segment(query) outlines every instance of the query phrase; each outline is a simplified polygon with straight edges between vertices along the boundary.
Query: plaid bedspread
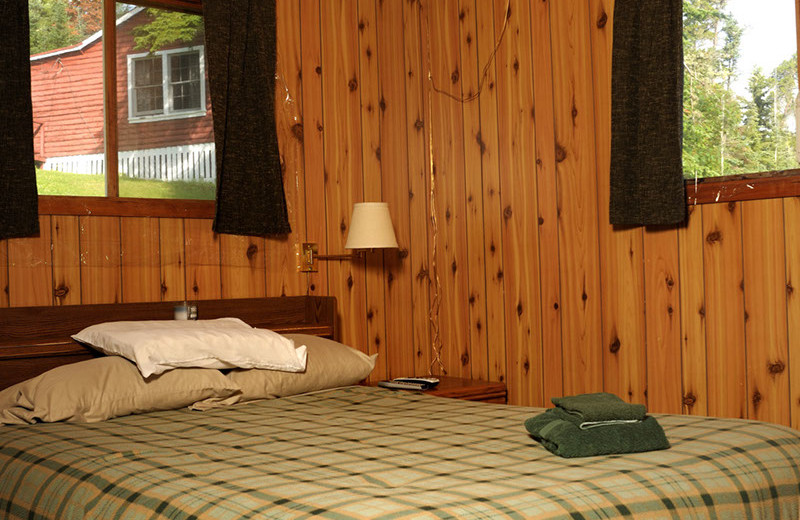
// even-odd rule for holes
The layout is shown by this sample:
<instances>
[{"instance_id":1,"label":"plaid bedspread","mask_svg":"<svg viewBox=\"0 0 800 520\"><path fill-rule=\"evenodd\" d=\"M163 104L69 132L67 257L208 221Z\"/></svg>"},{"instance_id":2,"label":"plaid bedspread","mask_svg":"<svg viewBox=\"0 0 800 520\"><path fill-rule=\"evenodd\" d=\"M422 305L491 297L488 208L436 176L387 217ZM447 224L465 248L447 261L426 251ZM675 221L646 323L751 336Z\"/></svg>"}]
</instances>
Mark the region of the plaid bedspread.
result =
<instances>
[{"instance_id":1,"label":"plaid bedspread","mask_svg":"<svg viewBox=\"0 0 800 520\"><path fill-rule=\"evenodd\" d=\"M675 416L658 416L673 446L667 451L566 460L550 454L527 435L522 421L540 410L454 400L366 387L353 387L322 393L242 405L200 413L183 410L125 417L101 423L0 427L0 518L103 519L165 519L313 518L348 519L431 518L651 518L798 519L800 507L800 432L780 426L749 421Z\"/></svg>"}]
</instances>

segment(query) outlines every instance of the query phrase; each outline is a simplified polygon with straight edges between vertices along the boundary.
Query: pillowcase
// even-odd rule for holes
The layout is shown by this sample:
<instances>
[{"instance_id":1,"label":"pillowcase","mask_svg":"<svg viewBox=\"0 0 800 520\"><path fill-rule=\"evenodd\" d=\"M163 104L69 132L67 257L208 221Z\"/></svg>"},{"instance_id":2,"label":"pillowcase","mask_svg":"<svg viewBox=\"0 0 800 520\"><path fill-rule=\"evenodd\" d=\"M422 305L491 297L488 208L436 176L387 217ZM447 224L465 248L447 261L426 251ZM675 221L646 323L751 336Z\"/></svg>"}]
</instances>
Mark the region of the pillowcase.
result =
<instances>
[{"instance_id":1,"label":"pillowcase","mask_svg":"<svg viewBox=\"0 0 800 520\"><path fill-rule=\"evenodd\" d=\"M144 377L181 367L216 368L258 368L289 371L303 371L306 364L306 350L302 347L296 349L292 341L271 330L254 328L235 317L207 320L123 321L102 323L88 327L71 337L104 353L122 356L136 363Z\"/></svg>"},{"instance_id":2,"label":"pillowcase","mask_svg":"<svg viewBox=\"0 0 800 520\"><path fill-rule=\"evenodd\" d=\"M242 401L257 399L282 397L332 388L356 384L367 377L373 369L378 355L369 356L353 348L325 338L302 334L285 334L287 338L307 348L308 358L305 372L293 373L254 369L248 370L232 370L227 376L242 389Z\"/></svg>"},{"instance_id":3,"label":"pillowcase","mask_svg":"<svg viewBox=\"0 0 800 520\"><path fill-rule=\"evenodd\" d=\"M38 422L95 422L135 413L179 408L191 405L199 409L232 404L240 399L240 388L218 370L195 368L180 369L147 379L143 378L134 364L119 356L109 356L57 367L33 378L0 391L0 424L28 424Z\"/></svg>"}]
</instances>

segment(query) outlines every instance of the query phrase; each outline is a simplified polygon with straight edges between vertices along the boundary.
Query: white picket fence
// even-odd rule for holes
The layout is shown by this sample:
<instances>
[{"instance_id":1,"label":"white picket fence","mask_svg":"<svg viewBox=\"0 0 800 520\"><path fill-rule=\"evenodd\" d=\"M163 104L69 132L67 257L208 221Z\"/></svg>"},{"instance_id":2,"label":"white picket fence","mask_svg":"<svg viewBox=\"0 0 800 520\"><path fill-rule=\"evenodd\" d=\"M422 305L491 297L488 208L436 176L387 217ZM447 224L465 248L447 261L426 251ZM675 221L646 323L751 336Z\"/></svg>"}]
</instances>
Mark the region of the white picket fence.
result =
<instances>
[{"instance_id":1,"label":"white picket fence","mask_svg":"<svg viewBox=\"0 0 800 520\"><path fill-rule=\"evenodd\" d=\"M119 152L118 161L118 172L132 178L149 179L168 181L174 180L216 182L216 172L215 149L214 143L197 144L141 150ZM43 165L41 169L84 174L105 174L105 163L103 154L49 157Z\"/></svg>"}]
</instances>

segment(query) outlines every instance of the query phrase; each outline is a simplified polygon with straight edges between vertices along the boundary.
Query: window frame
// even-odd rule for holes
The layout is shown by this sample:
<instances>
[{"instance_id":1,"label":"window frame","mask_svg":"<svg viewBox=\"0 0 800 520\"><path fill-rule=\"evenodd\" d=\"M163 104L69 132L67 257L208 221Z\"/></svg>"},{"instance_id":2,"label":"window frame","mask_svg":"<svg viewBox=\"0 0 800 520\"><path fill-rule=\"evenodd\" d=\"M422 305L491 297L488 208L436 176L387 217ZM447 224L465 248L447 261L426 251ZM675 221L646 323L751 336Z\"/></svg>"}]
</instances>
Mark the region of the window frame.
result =
<instances>
[{"instance_id":1,"label":"window frame","mask_svg":"<svg viewBox=\"0 0 800 520\"><path fill-rule=\"evenodd\" d=\"M104 113L104 152L106 160L106 195L102 197L39 195L39 215L63 214L68 215L197 218L213 218L216 204L214 200L174 199L156 199L119 197L117 91L117 63L116 0L103 0L103 65ZM203 12L201 0L127 0L123 3L145 7L168 9L202 16Z\"/></svg>"},{"instance_id":2,"label":"window frame","mask_svg":"<svg viewBox=\"0 0 800 520\"><path fill-rule=\"evenodd\" d=\"M204 46L200 45L159 51L152 53L137 53L127 55L128 105L128 123L140 123L207 116L204 56ZM173 109L173 88L171 58L177 55L196 54L198 55L199 86L200 86L199 107L184 109ZM160 58L162 75L161 83L162 95L162 108L161 112L137 113L136 108L135 63L145 59L152 59L156 57Z\"/></svg>"},{"instance_id":3,"label":"window frame","mask_svg":"<svg viewBox=\"0 0 800 520\"><path fill-rule=\"evenodd\" d=\"M743 175L734 175L715 177L709 177L685 180L686 196L687 205L692 205L792 197L800 196L800 169L790 169L788 170L760 172ZM800 51L800 0L795 0L795 24L797 48ZM798 86L800 86L800 60L798 60Z\"/></svg>"}]
</instances>

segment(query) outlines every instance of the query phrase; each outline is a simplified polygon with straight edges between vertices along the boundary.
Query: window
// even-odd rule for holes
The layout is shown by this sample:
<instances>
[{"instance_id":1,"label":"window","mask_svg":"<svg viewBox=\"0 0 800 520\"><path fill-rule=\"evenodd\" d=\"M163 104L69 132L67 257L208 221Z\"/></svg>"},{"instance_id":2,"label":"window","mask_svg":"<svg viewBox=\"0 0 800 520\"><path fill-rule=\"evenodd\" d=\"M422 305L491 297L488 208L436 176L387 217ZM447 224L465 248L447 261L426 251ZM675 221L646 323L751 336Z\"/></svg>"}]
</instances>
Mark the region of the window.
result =
<instances>
[{"instance_id":1,"label":"window","mask_svg":"<svg viewBox=\"0 0 800 520\"><path fill-rule=\"evenodd\" d=\"M167 51L161 51L154 54L133 54L128 56L129 116L131 122L144 122L156 119L166 119L182 117L206 116L204 69L203 65L204 61L202 49L193 50L184 48Z\"/></svg>"},{"instance_id":2,"label":"window","mask_svg":"<svg viewBox=\"0 0 800 520\"><path fill-rule=\"evenodd\" d=\"M202 6L200 0L147 0L144 6L107 0L50 0L29 2L31 33L31 69L35 158L39 195L185 199L214 200L216 171L212 116L204 62ZM52 207L50 198L40 199L40 207ZM57 203L69 205L69 201L58 199Z\"/></svg>"},{"instance_id":3,"label":"window","mask_svg":"<svg viewBox=\"0 0 800 520\"><path fill-rule=\"evenodd\" d=\"M797 36L795 2L788 0L684 0L684 130L683 161L685 178L690 179L787 171L800 168L800 148L797 141Z\"/></svg>"}]
</instances>

